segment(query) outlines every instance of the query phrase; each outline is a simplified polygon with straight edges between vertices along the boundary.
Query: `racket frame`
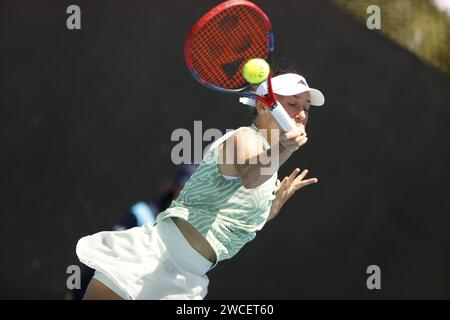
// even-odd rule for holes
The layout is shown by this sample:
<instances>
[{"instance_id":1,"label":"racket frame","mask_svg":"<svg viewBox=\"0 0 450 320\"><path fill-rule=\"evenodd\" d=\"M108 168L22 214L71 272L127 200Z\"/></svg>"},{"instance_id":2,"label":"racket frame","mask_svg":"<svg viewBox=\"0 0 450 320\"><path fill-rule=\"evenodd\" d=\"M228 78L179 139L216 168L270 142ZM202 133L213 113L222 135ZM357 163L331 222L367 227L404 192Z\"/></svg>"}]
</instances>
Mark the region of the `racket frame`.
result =
<instances>
[{"instance_id":1,"label":"racket frame","mask_svg":"<svg viewBox=\"0 0 450 320\"><path fill-rule=\"evenodd\" d=\"M261 96L249 90L250 84L238 89L226 89L208 82L200 77L194 69L190 53L193 40L196 33L215 16L233 6L240 5L244 5L249 6L260 14L266 22L269 30L268 35L268 56L264 58L270 65L272 53L274 52L274 36L272 30L272 25L269 19L263 10L253 3L245 0L230 0L220 4L209 11L205 15L200 18L187 35L184 46L184 56L188 68L193 77L201 84L215 91L225 93L229 93L261 101L269 108L272 112L276 110L278 121L282 126L283 130L288 131L297 129L294 123L289 123L291 119L287 114L283 107L276 101L272 88L272 83L271 81L272 75L271 71L267 79L268 91L268 97Z\"/></svg>"}]
</instances>

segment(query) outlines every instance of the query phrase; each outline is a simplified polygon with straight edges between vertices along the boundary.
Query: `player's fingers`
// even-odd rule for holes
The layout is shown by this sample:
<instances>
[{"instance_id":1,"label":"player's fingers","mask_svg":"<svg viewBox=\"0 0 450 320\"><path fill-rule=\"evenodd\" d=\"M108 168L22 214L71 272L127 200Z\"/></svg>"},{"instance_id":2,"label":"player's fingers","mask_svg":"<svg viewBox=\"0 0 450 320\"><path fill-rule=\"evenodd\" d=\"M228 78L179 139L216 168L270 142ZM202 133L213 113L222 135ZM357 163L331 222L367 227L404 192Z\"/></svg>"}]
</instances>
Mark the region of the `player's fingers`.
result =
<instances>
[{"instance_id":1,"label":"player's fingers","mask_svg":"<svg viewBox=\"0 0 450 320\"><path fill-rule=\"evenodd\" d=\"M286 184L287 178L286 176L281 182L277 188L276 189L275 194L281 194L281 196L284 192L286 188Z\"/></svg>"},{"instance_id":2,"label":"player's fingers","mask_svg":"<svg viewBox=\"0 0 450 320\"><path fill-rule=\"evenodd\" d=\"M303 137L307 135L306 134L303 130L303 132L294 131L290 131L290 132L285 133L285 135L284 135L287 140L294 140L299 137Z\"/></svg>"},{"instance_id":3,"label":"player's fingers","mask_svg":"<svg viewBox=\"0 0 450 320\"><path fill-rule=\"evenodd\" d=\"M303 180L306 175L307 175L308 171L308 169L304 169L306 170L303 170L299 176L298 176L296 180Z\"/></svg>"},{"instance_id":4,"label":"player's fingers","mask_svg":"<svg viewBox=\"0 0 450 320\"><path fill-rule=\"evenodd\" d=\"M286 182L287 184L288 177L285 177L282 181L279 187L280 188L285 188L286 186Z\"/></svg>"},{"instance_id":5,"label":"player's fingers","mask_svg":"<svg viewBox=\"0 0 450 320\"><path fill-rule=\"evenodd\" d=\"M306 136L298 145L298 147L300 147L307 143L308 139Z\"/></svg>"},{"instance_id":6,"label":"player's fingers","mask_svg":"<svg viewBox=\"0 0 450 320\"><path fill-rule=\"evenodd\" d=\"M297 190L306 186L313 184L318 183L318 179L316 178L309 178L311 179L303 180L295 184L295 186L296 190Z\"/></svg>"},{"instance_id":7,"label":"player's fingers","mask_svg":"<svg viewBox=\"0 0 450 320\"><path fill-rule=\"evenodd\" d=\"M289 177L288 176L287 183L289 184L293 183L292 182L298 174L300 171L299 167L298 169L297 167L296 170L295 168Z\"/></svg>"},{"instance_id":8,"label":"player's fingers","mask_svg":"<svg viewBox=\"0 0 450 320\"><path fill-rule=\"evenodd\" d=\"M282 188L286 188L288 180L288 177L285 177L282 181L279 188L281 189Z\"/></svg>"},{"instance_id":9,"label":"player's fingers","mask_svg":"<svg viewBox=\"0 0 450 320\"><path fill-rule=\"evenodd\" d=\"M306 138L307 140L307 137L305 136L300 136L302 137L298 137L295 139L295 143L298 145L301 145Z\"/></svg>"},{"instance_id":10,"label":"player's fingers","mask_svg":"<svg viewBox=\"0 0 450 320\"><path fill-rule=\"evenodd\" d=\"M284 137L288 140L293 139L300 135L299 132L295 131L288 131L290 132L285 132Z\"/></svg>"}]
</instances>

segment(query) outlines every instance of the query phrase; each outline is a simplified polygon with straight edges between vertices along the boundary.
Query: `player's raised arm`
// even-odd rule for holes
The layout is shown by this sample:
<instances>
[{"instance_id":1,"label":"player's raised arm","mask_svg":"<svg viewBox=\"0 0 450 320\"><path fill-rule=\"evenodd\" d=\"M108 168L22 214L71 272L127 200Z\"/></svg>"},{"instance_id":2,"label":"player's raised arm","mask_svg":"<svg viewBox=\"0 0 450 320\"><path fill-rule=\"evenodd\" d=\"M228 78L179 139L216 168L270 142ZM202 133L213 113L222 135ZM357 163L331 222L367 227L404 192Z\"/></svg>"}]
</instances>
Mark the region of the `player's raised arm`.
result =
<instances>
[{"instance_id":1,"label":"player's raised arm","mask_svg":"<svg viewBox=\"0 0 450 320\"><path fill-rule=\"evenodd\" d=\"M306 135L299 132L281 133L279 140L276 134L277 141L272 141L273 143L270 148L264 148L260 138L256 135L254 131L249 129L242 129L232 136L222 145L221 152L223 159L222 163L219 167L222 173L232 176L237 176L241 179L242 183L245 188L255 188L267 181L292 154L295 151L307 141Z\"/></svg>"}]
</instances>

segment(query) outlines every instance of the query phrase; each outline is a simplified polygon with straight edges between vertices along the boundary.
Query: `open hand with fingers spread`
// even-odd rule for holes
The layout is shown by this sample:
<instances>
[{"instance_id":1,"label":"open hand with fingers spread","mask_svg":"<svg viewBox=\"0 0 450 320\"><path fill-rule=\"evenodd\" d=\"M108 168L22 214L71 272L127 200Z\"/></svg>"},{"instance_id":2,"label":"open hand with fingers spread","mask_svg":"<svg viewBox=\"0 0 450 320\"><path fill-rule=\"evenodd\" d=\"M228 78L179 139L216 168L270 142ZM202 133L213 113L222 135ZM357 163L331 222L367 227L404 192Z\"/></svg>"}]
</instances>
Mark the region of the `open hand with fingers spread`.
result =
<instances>
[{"instance_id":1,"label":"open hand with fingers spread","mask_svg":"<svg viewBox=\"0 0 450 320\"><path fill-rule=\"evenodd\" d=\"M277 197L273 200L268 220L273 219L280 211L283 206L292 195L299 189L309 185L314 184L318 182L318 178L313 178L305 179L308 172L308 169L303 170L299 176L300 169L296 168L289 177L285 177L280 183L280 180L277 181L277 189L273 192Z\"/></svg>"}]
</instances>

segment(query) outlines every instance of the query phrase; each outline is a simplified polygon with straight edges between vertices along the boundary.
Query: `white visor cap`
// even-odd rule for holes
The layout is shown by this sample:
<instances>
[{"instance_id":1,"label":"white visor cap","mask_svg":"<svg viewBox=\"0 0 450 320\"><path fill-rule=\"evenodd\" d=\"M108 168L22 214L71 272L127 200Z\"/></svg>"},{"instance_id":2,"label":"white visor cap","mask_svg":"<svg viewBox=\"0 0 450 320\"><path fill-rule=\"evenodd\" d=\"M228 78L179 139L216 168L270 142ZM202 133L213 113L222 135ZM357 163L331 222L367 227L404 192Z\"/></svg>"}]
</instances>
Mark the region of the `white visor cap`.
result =
<instances>
[{"instance_id":1,"label":"white visor cap","mask_svg":"<svg viewBox=\"0 0 450 320\"><path fill-rule=\"evenodd\" d=\"M291 73L287 73L272 78L272 88L273 92L279 95L286 96L291 96L299 94L304 92L309 91L311 96L311 106L322 106L325 101L324 95L318 90L313 88L310 88L307 83L305 78L297 74ZM267 81L265 81L257 87L256 95L265 96L268 92L267 85ZM240 102L248 105L255 106L255 100L247 98L241 98Z\"/></svg>"}]
</instances>

